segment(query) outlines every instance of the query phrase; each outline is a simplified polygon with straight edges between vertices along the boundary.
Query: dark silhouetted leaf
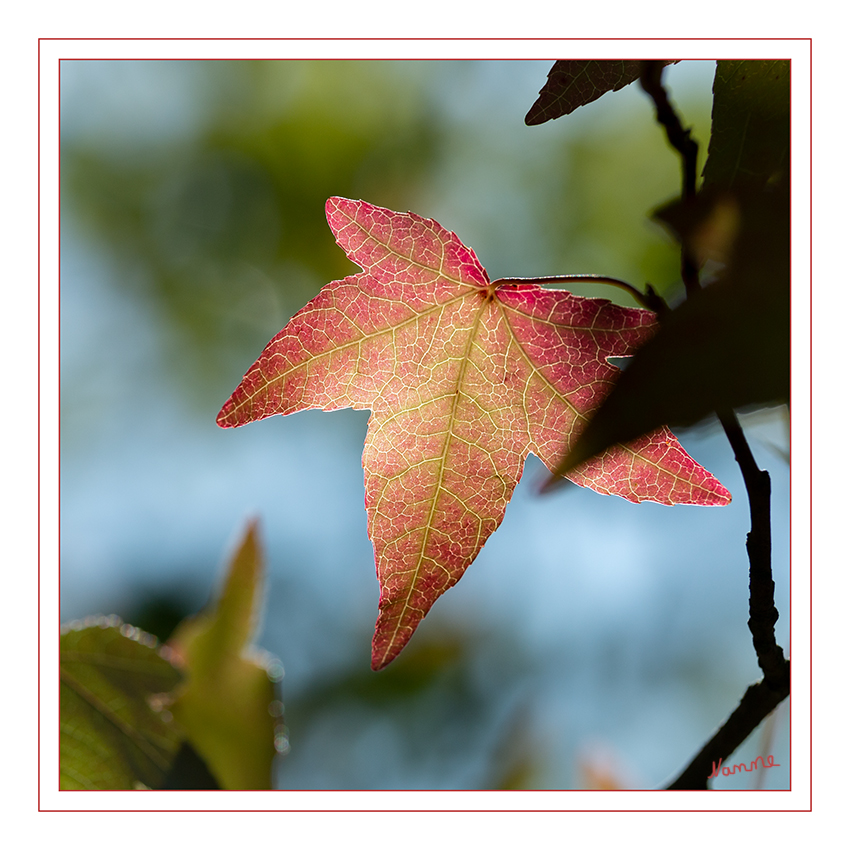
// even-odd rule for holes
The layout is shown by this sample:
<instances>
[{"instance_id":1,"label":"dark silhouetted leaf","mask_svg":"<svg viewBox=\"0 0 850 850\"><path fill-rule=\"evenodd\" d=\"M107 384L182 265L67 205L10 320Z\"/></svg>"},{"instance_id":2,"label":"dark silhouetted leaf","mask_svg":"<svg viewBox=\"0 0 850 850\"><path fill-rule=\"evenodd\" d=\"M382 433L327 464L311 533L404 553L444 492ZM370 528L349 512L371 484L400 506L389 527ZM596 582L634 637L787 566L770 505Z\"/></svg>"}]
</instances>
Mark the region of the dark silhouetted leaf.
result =
<instances>
[{"instance_id":1,"label":"dark silhouetted leaf","mask_svg":"<svg viewBox=\"0 0 850 850\"><path fill-rule=\"evenodd\" d=\"M663 424L693 424L718 409L789 402L790 394L790 252L789 197L786 186L769 188L755 197L723 195L724 240L729 220L740 218L740 229L734 241L724 275L665 316L658 333L637 351L611 392L556 471L562 474L614 444L635 438ZM685 233L705 232L698 221L681 225Z\"/></svg>"},{"instance_id":2,"label":"dark silhouetted leaf","mask_svg":"<svg viewBox=\"0 0 850 850\"><path fill-rule=\"evenodd\" d=\"M180 736L166 713L152 708L151 697L169 691L178 683L181 674L157 651L155 638L112 617L98 619L96 624L65 628L60 638L60 788L82 790L127 790L142 787L157 788L170 768L179 746Z\"/></svg>"},{"instance_id":3,"label":"dark silhouetted leaf","mask_svg":"<svg viewBox=\"0 0 850 850\"><path fill-rule=\"evenodd\" d=\"M595 100L610 91L618 91L639 78L643 62L639 60L557 60L550 71L546 83L525 118L526 125L537 125L570 113L579 107ZM665 60L664 64L670 64L676 60Z\"/></svg>"},{"instance_id":4,"label":"dark silhouetted leaf","mask_svg":"<svg viewBox=\"0 0 850 850\"><path fill-rule=\"evenodd\" d=\"M638 351L604 403L556 470L562 474L611 445L635 438L663 424L691 424L720 409L790 402L790 197L788 163L790 136L790 64L786 61L719 61L715 79L711 139L701 192L693 201L673 203L657 214L700 263L710 258L725 265L719 279L666 316L658 334Z\"/></svg>"},{"instance_id":5,"label":"dark silhouetted leaf","mask_svg":"<svg viewBox=\"0 0 850 850\"><path fill-rule=\"evenodd\" d=\"M717 189L727 189L743 186L760 186L788 175L790 140L790 60L748 60L740 61L722 60L718 62L714 85L714 100L712 112L712 132L704 173L704 186Z\"/></svg>"}]
</instances>

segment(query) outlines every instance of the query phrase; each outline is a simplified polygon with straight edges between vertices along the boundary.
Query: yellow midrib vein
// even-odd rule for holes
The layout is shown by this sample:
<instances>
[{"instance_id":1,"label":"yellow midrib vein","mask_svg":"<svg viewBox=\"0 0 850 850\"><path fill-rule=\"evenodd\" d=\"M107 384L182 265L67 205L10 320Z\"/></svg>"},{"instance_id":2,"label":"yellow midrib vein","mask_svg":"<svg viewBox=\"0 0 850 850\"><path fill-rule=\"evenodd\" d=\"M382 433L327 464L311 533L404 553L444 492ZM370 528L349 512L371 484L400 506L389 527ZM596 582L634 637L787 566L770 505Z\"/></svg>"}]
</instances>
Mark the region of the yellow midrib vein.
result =
<instances>
[{"instance_id":1,"label":"yellow midrib vein","mask_svg":"<svg viewBox=\"0 0 850 850\"><path fill-rule=\"evenodd\" d=\"M443 488L443 482L447 464L447 457L452 438L462 388L470 360L470 352L480 326L483 313L489 304L484 300L476 313L474 323L468 335L464 352L459 360L461 364L456 382L456 387L447 423L442 453L438 459L438 478L434 486L434 495L431 501L428 517L422 528L422 542L408 590L398 619L381 661L382 663L392 649L404 616L410 607L410 599L417 583L428 542L434 529L433 521L440 492Z\"/></svg>"}]
</instances>

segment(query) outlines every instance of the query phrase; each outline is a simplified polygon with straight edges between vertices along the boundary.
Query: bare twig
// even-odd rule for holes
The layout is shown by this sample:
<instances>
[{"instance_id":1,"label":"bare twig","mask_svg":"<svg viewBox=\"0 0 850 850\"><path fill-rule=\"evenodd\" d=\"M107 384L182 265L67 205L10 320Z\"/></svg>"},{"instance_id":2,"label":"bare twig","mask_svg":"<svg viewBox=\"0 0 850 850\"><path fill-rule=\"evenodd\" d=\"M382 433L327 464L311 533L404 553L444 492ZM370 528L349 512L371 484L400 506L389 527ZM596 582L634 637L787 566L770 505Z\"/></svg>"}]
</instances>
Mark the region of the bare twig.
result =
<instances>
[{"instance_id":1,"label":"bare twig","mask_svg":"<svg viewBox=\"0 0 850 850\"><path fill-rule=\"evenodd\" d=\"M696 173L698 145L690 136L690 130L684 129L678 116L669 101L666 91L660 81L665 65L663 61L645 61L643 65L640 81L642 87L652 99L655 105L657 121L665 128L670 144L682 155L683 175L682 198L687 200L696 196Z\"/></svg>"},{"instance_id":2,"label":"bare twig","mask_svg":"<svg viewBox=\"0 0 850 850\"><path fill-rule=\"evenodd\" d=\"M774 582L772 578L771 559L770 478L767 472L759 469L754 459L735 413L731 410L717 412L741 469L748 495L751 518L751 529L747 536L746 546L750 564L750 617L748 622L759 664L764 673L766 683L781 690L788 673L783 651L776 643L774 627L779 615L774 603Z\"/></svg>"},{"instance_id":3,"label":"bare twig","mask_svg":"<svg viewBox=\"0 0 850 850\"><path fill-rule=\"evenodd\" d=\"M790 693L790 664L775 640L774 625L779 616L774 604L774 586L771 567L770 480L768 473L758 468L736 415L730 410L718 411L718 416L735 453L747 489L751 518L751 527L746 544L750 565L750 617L748 622L759 664L764 673L764 680L748 689L737 709L676 780L668 786L668 790L707 789L712 766L727 758Z\"/></svg>"},{"instance_id":4,"label":"bare twig","mask_svg":"<svg viewBox=\"0 0 850 850\"><path fill-rule=\"evenodd\" d=\"M661 83L661 77L665 64L660 61L646 61L643 65L640 81L643 88L655 103L657 121L665 128L669 142L681 154L682 164L682 199L687 203L696 198L696 175L698 144L690 137L690 130L684 129L678 116L669 101L666 91ZM700 290L699 265L683 243L681 259L681 274L686 291L689 296Z\"/></svg>"},{"instance_id":5,"label":"bare twig","mask_svg":"<svg viewBox=\"0 0 850 850\"><path fill-rule=\"evenodd\" d=\"M759 725L790 693L790 662L784 660L784 686L777 690L764 680L748 688L737 708L718 731L677 778L668 786L666 790L706 790L714 767L722 759L728 759Z\"/></svg>"}]
</instances>

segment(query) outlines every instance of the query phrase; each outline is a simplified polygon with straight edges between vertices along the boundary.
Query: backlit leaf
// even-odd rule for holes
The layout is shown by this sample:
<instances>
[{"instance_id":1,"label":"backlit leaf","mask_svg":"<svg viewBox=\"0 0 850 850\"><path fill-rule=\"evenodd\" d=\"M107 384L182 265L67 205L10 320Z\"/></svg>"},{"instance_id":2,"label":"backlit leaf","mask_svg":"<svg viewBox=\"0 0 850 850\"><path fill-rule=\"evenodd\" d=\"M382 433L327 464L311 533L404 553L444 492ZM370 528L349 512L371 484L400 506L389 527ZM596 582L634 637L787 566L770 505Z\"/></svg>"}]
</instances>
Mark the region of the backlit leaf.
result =
<instances>
[{"instance_id":1,"label":"backlit leaf","mask_svg":"<svg viewBox=\"0 0 850 850\"><path fill-rule=\"evenodd\" d=\"M179 682L180 674L155 648L155 639L115 618L99 618L96 624L64 629L60 639L60 788L71 790L129 790L140 787L155 788L159 786L171 765L179 746L180 736L166 712L154 710L151 701L154 696L171 690Z\"/></svg>"},{"instance_id":2,"label":"backlit leaf","mask_svg":"<svg viewBox=\"0 0 850 850\"><path fill-rule=\"evenodd\" d=\"M438 597L457 582L501 520L530 452L554 470L562 455L565 435L574 440L619 373L607 358L626 356L656 331L654 314L519 281L491 281L473 251L435 221L342 198L331 198L326 205L327 220L340 246L364 271L329 284L270 342L219 413L218 424L230 428L270 416L314 408L332 410L347 407L372 410L363 456L368 530L374 547L381 592L372 659L373 669L382 668L396 656ZM731 497L718 481L687 454L666 427L627 446L617 446L571 473L573 482L633 501L651 500L667 504L726 504Z\"/></svg>"}]
</instances>

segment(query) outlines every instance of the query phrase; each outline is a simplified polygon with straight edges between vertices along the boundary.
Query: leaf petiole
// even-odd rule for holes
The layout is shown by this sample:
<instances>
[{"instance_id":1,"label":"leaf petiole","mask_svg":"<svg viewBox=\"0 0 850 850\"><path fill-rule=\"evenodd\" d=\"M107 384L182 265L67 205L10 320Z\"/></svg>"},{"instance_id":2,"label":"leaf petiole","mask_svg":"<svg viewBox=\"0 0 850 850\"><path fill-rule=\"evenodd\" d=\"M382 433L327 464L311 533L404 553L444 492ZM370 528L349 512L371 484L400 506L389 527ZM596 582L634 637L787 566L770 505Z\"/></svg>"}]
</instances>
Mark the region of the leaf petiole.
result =
<instances>
[{"instance_id":1,"label":"leaf petiole","mask_svg":"<svg viewBox=\"0 0 850 850\"><path fill-rule=\"evenodd\" d=\"M568 274L542 277L524 278L503 278L492 282L492 288L500 285L518 283L541 284L567 282L574 282L598 283L616 286L630 293L639 304L657 313L663 312L665 306L663 301L650 286L647 293L643 293L632 285L619 279L607 276L594 274Z\"/></svg>"}]
</instances>

